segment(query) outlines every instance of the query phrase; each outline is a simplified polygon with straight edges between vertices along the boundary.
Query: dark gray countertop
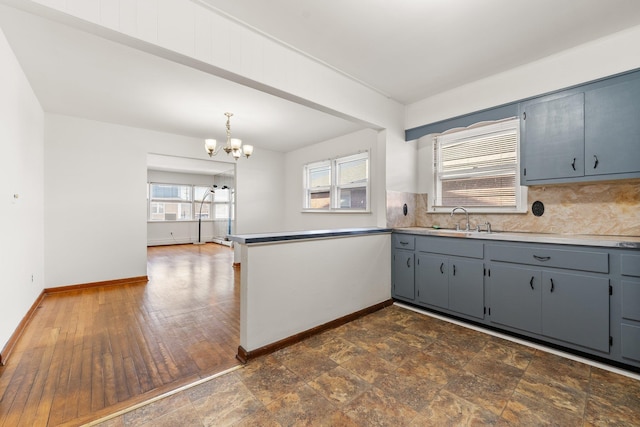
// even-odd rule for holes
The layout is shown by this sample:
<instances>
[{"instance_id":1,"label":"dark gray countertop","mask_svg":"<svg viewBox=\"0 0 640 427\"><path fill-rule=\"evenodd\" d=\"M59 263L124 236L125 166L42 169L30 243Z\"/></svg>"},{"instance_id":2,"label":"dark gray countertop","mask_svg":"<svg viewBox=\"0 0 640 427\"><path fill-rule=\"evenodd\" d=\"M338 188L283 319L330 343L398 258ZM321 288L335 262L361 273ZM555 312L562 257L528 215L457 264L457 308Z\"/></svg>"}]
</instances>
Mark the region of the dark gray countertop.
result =
<instances>
[{"instance_id":1,"label":"dark gray countertop","mask_svg":"<svg viewBox=\"0 0 640 427\"><path fill-rule=\"evenodd\" d=\"M438 229L419 227L410 227L406 228L395 228L393 231L420 235L453 237L503 241L547 243L585 246L608 247L635 249L640 249L640 236L587 235L567 234L554 234L498 231L490 233L473 231L468 232L445 229Z\"/></svg>"},{"instance_id":2,"label":"dark gray countertop","mask_svg":"<svg viewBox=\"0 0 640 427\"><path fill-rule=\"evenodd\" d=\"M271 243L324 238L343 237L359 235L372 234L391 233L392 229L388 228L383 228L371 227L369 228L351 228L323 230L314 230L283 232L252 234L231 235L227 236L229 240L242 244L251 245L249 244Z\"/></svg>"}]
</instances>

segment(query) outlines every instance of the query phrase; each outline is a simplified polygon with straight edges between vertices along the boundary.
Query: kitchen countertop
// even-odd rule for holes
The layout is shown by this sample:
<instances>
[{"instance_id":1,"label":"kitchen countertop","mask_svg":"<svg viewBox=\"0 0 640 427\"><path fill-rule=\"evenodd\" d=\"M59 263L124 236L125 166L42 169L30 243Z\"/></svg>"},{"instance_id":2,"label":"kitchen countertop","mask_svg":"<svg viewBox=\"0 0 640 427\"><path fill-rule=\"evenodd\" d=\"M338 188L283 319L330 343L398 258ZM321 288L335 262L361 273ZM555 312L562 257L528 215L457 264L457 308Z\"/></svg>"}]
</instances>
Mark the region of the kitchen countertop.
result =
<instances>
[{"instance_id":1,"label":"kitchen countertop","mask_svg":"<svg viewBox=\"0 0 640 427\"><path fill-rule=\"evenodd\" d=\"M298 231L236 235L232 235L226 236L232 241L242 244L250 245L251 244L272 243L302 240L325 238L346 237L350 236L370 234L391 233L392 229L388 228L383 228L372 227L368 228L354 228Z\"/></svg>"},{"instance_id":2,"label":"kitchen countertop","mask_svg":"<svg viewBox=\"0 0 640 427\"><path fill-rule=\"evenodd\" d=\"M476 239L521 242L549 243L558 244L603 247L609 247L633 249L640 249L640 236L622 236L600 235L592 235L537 233L521 232L495 231L490 233L473 231L458 231L450 229L438 229L422 227L408 227L406 228L394 228L393 231L398 232L430 236L439 236Z\"/></svg>"}]
</instances>

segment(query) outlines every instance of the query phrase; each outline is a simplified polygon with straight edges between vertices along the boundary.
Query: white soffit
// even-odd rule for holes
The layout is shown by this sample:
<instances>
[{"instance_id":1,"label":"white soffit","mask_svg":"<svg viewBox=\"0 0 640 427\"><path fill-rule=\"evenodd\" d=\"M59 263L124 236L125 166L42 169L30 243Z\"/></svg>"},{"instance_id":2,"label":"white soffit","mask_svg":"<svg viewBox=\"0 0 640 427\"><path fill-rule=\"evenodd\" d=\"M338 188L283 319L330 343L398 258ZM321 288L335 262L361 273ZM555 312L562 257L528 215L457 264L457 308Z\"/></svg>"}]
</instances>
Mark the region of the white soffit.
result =
<instances>
[{"instance_id":1,"label":"white soffit","mask_svg":"<svg viewBox=\"0 0 640 427\"><path fill-rule=\"evenodd\" d=\"M0 25L44 110L50 112L199 138L214 138L221 142L226 140L224 112L234 112L231 122L232 135L256 147L256 156L261 149L286 152L363 129L363 126L206 73L102 38L38 16L0 4Z\"/></svg>"}]
</instances>

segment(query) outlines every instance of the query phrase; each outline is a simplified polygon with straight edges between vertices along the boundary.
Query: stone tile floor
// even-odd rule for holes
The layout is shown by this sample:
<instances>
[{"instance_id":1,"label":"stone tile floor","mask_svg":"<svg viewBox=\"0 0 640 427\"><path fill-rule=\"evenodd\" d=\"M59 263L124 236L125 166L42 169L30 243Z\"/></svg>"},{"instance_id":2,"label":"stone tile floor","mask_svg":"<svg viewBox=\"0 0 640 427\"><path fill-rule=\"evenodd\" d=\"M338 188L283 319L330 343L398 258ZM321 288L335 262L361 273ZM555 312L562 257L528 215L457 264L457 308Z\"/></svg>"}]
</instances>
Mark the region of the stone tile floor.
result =
<instances>
[{"instance_id":1,"label":"stone tile floor","mask_svg":"<svg viewBox=\"0 0 640 427\"><path fill-rule=\"evenodd\" d=\"M476 426L640 426L640 381L595 367L492 336L396 306L391 306L382 310L269 355L251 361L242 368L99 424L104 427L139 426Z\"/></svg>"}]
</instances>

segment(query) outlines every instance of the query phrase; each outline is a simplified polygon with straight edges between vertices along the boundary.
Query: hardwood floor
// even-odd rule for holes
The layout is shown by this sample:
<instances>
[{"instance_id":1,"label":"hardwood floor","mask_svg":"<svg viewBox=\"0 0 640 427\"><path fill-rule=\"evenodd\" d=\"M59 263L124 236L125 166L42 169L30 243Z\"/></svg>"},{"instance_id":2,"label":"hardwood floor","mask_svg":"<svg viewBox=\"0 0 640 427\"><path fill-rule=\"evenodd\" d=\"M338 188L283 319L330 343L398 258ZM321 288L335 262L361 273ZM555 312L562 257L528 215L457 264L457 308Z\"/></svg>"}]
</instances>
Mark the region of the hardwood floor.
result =
<instances>
[{"instance_id":1,"label":"hardwood floor","mask_svg":"<svg viewBox=\"0 0 640 427\"><path fill-rule=\"evenodd\" d=\"M154 247L148 249L148 283L101 287L49 295L45 297L18 343L6 366L0 368L0 426L42 426L77 425L127 407L185 384L237 365L235 357L239 341L239 271L232 268L233 252L229 248L215 244Z\"/></svg>"}]
</instances>

